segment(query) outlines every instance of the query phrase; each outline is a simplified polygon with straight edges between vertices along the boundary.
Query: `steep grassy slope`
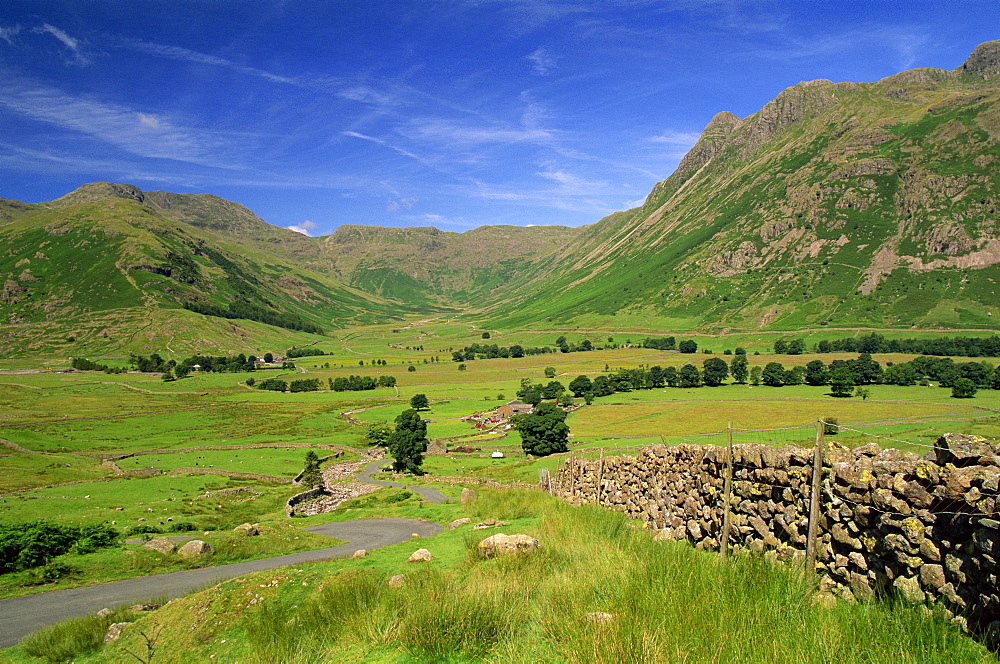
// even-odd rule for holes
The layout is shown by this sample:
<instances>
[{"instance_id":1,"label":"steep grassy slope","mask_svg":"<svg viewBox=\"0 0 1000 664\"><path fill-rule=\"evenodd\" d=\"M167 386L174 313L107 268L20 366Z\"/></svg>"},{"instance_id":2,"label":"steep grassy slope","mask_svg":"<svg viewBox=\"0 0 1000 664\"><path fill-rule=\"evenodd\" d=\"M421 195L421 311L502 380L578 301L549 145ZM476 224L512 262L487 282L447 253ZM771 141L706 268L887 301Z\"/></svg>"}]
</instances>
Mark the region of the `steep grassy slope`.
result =
<instances>
[{"instance_id":1,"label":"steep grassy slope","mask_svg":"<svg viewBox=\"0 0 1000 664\"><path fill-rule=\"evenodd\" d=\"M788 88L756 114L742 120L726 112L716 116L675 173L655 188L642 207L601 220L561 254L556 275L534 275L522 297L498 310L497 320L518 325L543 317L565 321L638 314L680 328L791 328L820 325L992 327L1000 267L1000 236L995 222L1000 188L995 166L1000 155L1000 41L981 45L963 67L953 72L929 69L908 71L871 84L810 81Z\"/></svg>"},{"instance_id":2,"label":"steep grassy slope","mask_svg":"<svg viewBox=\"0 0 1000 664\"><path fill-rule=\"evenodd\" d=\"M148 346L136 333L154 319L165 319L161 312L189 307L197 311L246 312L244 316L288 329L337 328L351 322L371 322L376 317L389 318L407 310L366 295L319 274L299 268L281 258L234 245L190 225L167 218L132 197L94 198L79 197L42 206L3 227L5 251L0 256L0 301L4 309L3 352L25 351L23 341L30 339L43 346L52 345L59 335L75 338L77 328L90 330L104 339L111 335L107 324L94 331L94 321L113 313L117 340L126 351ZM207 325L183 324L168 336L189 336L198 329L198 338L224 336L233 325L225 318L209 317L214 323ZM203 320L201 315L184 311L194 320ZM145 321L138 329L126 322ZM125 339L133 339L137 345L132 349Z\"/></svg>"}]
</instances>

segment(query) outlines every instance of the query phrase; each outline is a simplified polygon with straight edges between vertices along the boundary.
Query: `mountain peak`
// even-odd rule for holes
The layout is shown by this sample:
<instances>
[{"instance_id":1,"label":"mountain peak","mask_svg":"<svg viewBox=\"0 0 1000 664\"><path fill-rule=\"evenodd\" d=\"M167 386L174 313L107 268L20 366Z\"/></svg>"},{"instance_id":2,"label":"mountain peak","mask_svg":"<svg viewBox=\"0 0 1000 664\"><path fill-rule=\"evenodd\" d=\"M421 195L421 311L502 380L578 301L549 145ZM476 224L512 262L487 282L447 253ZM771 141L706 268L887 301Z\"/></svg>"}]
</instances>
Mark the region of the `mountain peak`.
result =
<instances>
[{"instance_id":1,"label":"mountain peak","mask_svg":"<svg viewBox=\"0 0 1000 664\"><path fill-rule=\"evenodd\" d=\"M987 79L1000 74L1000 40L993 40L978 45L958 70L980 78Z\"/></svg>"},{"instance_id":2,"label":"mountain peak","mask_svg":"<svg viewBox=\"0 0 1000 664\"><path fill-rule=\"evenodd\" d=\"M139 202L144 202L144 194L140 188L130 184L122 184L100 181L82 185L75 190L51 202L57 207L62 207L75 204L90 202L107 198L121 198L135 200Z\"/></svg>"}]
</instances>

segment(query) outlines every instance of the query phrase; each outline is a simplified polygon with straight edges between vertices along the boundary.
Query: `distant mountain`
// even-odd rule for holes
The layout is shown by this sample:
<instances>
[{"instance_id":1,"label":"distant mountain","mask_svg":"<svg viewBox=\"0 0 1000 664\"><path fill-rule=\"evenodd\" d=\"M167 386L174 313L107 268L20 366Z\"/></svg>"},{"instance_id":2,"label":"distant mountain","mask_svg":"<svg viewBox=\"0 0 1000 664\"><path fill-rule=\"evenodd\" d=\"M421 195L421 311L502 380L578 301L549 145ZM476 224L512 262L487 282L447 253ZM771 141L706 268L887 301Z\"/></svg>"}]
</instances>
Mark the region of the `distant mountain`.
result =
<instances>
[{"instance_id":1,"label":"distant mountain","mask_svg":"<svg viewBox=\"0 0 1000 664\"><path fill-rule=\"evenodd\" d=\"M320 327L326 332L357 322L390 321L424 313L473 311L500 327L536 325L711 331L801 328L823 326L997 328L1000 272L1000 41L982 43L956 71L918 68L872 83L803 82L784 91L755 114L742 119L725 111L715 116L673 174L655 187L642 206L581 228L494 226L456 234L429 228L390 228L343 225L329 237L311 238L267 224L243 206L215 196L143 191L129 184L90 183L52 202L35 204L0 199L0 350L0 354L43 348L71 351L80 341L55 343L58 338L104 336L104 347L146 348L177 336L166 328L180 320L192 322L181 334L192 345L221 333L232 348L271 333L303 334ZM116 340L99 321L102 316L123 320ZM136 332L140 325L162 328L158 334ZM238 322L245 313L257 323Z\"/></svg>"},{"instance_id":2,"label":"distant mountain","mask_svg":"<svg viewBox=\"0 0 1000 664\"><path fill-rule=\"evenodd\" d=\"M757 113L742 119L726 111L715 116L673 175L655 187L642 207L607 218L589 228L558 256L559 270L534 278L497 320L515 325L542 316L557 320L656 320L673 329L792 329L822 325L996 327L1000 254L1000 175L1000 40L980 45L962 66L953 71L922 69L903 72L874 83L803 82L782 92Z\"/></svg>"}]
</instances>

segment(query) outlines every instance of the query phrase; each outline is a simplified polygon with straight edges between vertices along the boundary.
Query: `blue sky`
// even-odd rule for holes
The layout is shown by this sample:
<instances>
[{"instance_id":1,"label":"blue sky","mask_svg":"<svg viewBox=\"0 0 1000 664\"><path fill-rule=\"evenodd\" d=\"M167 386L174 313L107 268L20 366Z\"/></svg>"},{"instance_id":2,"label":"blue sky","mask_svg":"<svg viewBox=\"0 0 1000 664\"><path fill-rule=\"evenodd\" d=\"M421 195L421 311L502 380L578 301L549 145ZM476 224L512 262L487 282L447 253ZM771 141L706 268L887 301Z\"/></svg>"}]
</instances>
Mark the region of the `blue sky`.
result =
<instances>
[{"instance_id":1,"label":"blue sky","mask_svg":"<svg viewBox=\"0 0 1000 664\"><path fill-rule=\"evenodd\" d=\"M86 182L102 180L134 184L143 189L214 194L244 204L270 223L315 235L331 234L342 223L393 226L434 226L451 232L493 224L579 226L640 203L655 183L667 177L713 115L723 109L745 117L800 80L872 81L912 67L956 68L980 42L1000 38L1000 1L797 1L793 2L500 0L215 1L41 2L10 0L0 5L0 196L30 202L50 201Z\"/></svg>"}]
</instances>

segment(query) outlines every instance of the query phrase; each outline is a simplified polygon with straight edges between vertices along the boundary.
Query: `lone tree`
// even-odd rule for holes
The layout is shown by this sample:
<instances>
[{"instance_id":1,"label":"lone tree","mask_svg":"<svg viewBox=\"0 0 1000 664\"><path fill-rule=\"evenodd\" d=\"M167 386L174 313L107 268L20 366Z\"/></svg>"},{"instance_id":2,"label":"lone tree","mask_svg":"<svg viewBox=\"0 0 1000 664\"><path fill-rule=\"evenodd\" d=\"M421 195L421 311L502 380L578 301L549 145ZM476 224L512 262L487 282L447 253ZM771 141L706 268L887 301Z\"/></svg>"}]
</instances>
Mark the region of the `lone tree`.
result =
<instances>
[{"instance_id":1,"label":"lone tree","mask_svg":"<svg viewBox=\"0 0 1000 664\"><path fill-rule=\"evenodd\" d=\"M396 425L395 431L390 435L388 442L388 449L393 458L393 471L398 472L407 472L416 475L424 474L421 468L423 460L423 454L426 450L428 443L426 436L426 426L416 409L411 408L404 411L395 419Z\"/></svg>"},{"instance_id":2,"label":"lone tree","mask_svg":"<svg viewBox=\"0 0 1000 664\"><path fill-rule=\"evenodd\" d=\"M314 488L322 484L322 475L320 469L320 463L317 455L313 450L308 450L305 456L305 465L301 479L301 484L309 488Z\"/></svg>"},{"instance_id":3,"label":"lone tree","mask_svg":"<svg viewBox=\"0 0 1000 664\"><path fill-rule=\"evenodd\" d=\"M411 397L409 404L413 409L419 410L429 408L429 402L426 394L419 393Z\"/></svg>"},{"instance_id":4,"label":"lone tree","mask_svg":"<svg viewBox=\"0 0 1000 664\"><path fill-rule=\"evenodd\" d=\"M513 419L513 424L522 437L522 446L525 452L537 456L544 456L568 451L568 440L569 428L565 421L567 414L559 407L551 403L540 403L535 409L533 413L516 415Z\"/></svg>"},{"instance_id":5,"label":"lone tree","mask_svg":"<svg viewBox=\"0 0 1000 664\"><path fill-rule=\"evenodd\" d=\"M952 397L957 398L972 398L977 391L977 387L971 379L963 377L956 380L955 381L952 388Z\"/></svg>"}]
</instances>

